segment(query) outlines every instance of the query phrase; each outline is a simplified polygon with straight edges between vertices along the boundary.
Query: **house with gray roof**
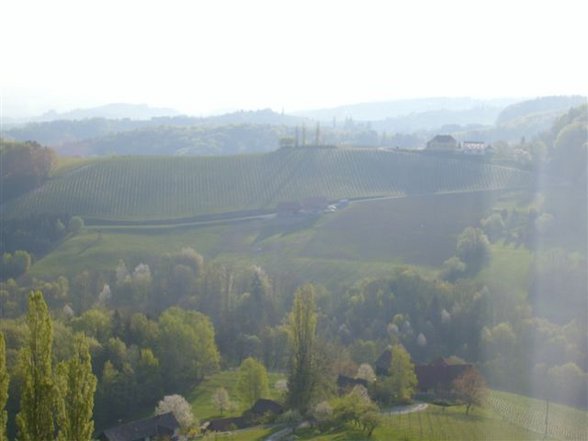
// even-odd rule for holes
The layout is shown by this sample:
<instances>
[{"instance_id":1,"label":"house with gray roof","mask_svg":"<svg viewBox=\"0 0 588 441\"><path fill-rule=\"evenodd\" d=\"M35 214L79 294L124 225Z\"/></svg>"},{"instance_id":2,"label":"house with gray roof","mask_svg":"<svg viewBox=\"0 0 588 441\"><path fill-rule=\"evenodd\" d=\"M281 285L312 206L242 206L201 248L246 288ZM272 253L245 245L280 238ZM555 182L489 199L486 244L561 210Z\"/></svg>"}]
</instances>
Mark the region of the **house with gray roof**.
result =
<instances>
[{"instance_id":1,"label":"house with gray roof","mask_svg":"<svg viewBox=\"0 0 588 441\"><path fill-rule=\"evenodd\" d=\"M98 436L98 441L152 441L163 437L167 437L173 441L180 441L179 431L180 426L173 413L169 413L158 415L152 417L123 424L106 430Z\"/></svg>"}]
</instances>

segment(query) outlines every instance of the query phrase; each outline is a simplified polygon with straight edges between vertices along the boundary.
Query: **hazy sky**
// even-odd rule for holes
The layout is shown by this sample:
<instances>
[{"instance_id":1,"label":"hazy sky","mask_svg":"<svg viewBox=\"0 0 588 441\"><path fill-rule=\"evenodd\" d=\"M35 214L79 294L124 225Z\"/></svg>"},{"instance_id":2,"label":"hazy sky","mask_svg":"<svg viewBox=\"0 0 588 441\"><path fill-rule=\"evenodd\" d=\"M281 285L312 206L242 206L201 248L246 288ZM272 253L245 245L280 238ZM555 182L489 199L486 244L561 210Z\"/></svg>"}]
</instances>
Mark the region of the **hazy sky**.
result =
<instances>
[{"instance_id":1,"label":"hazy sky","mask_svg":"<svg viewBox=\"0 0 588 441\"><path fill-rule=\"evenodd\" d=\"M588 60L586 49L587 0L521 0L463 1L445 0L351 1L257 0L127 1L3 0L0 9L1 60L0 79L4 117L117 102L146 103L196 114L236 108L251 109L269 107L288 111L366 101L431 96L462 96L489 97L588 94Z\"/></svg>"}]
</instances>

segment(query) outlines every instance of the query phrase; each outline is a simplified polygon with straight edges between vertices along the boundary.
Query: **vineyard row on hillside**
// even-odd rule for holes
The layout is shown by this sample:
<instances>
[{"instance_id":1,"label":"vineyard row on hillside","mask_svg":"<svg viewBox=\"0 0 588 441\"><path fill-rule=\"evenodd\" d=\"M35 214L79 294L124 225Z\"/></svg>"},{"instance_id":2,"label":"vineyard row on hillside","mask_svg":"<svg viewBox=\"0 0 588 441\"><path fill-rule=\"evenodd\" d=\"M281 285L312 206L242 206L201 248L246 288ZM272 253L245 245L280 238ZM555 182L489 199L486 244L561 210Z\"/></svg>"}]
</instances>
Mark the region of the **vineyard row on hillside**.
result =
<instances>
[{"instance_id":1,"label":"vineyard row on hillside","mask_svg":"<svg viewBox=\"0 0 588 441\"><path fill-rule=\"evenodd\" d=\"M77 215L106 219L170 219L255 209L274 209L279 202L301 200L308 197L321 196L331 200L350 198L459 191L491 190L529 186L530 178L528 172L484 163L447 158L431 157L405 152L334 150L292 150L280 150L269 154L226 157L161 157L125 157L99 160L56 176L40 188L16 200L4 208L6 217L15 218L44 213Z\"/></svg>"}]
</instances>

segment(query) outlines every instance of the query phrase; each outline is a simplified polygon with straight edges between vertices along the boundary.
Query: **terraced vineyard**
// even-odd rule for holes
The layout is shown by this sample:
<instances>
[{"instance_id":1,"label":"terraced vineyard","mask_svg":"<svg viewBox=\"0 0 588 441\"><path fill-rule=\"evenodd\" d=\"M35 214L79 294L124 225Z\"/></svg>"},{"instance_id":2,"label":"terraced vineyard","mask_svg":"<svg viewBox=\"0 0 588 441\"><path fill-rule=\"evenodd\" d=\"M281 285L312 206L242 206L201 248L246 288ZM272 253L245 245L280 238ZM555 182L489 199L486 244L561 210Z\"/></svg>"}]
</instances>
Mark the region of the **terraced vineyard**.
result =
<instances>
[{"instance_id":1,"label":"terraced vineyard","mask_svg":"<svg viewBox=\"0 0 588 441\"><path fill-rule=\"evenodd\" d=\"M246 210L273 210L279 202L299 200L313 196L323 196L329 199L352 198L523 187L530 184L529 174L519 170L468 160L427 156L416 153L327 149L290 149L267 154L226 157L124 157L96 160L56 175L42 187L12 202L2 210L8 219L43 213L68 214L103 220L167 220Z\"/></svg>"}]
</instances>

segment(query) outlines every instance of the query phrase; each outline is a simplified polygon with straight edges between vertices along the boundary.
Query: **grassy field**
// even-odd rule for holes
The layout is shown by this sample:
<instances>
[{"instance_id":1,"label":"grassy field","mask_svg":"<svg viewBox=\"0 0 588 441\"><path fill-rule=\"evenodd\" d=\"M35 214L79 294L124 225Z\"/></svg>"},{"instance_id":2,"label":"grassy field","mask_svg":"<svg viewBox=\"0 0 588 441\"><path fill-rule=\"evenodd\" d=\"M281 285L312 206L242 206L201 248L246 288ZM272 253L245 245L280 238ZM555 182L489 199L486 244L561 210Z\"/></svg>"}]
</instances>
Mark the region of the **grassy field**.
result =
<instances>
[{"instance_id":1,"label":"grassy field","mask_svg":"<svg viewBox=\"0 0 588 441\"><path fill-rule=\"evenodd\" d=\"M298 430L296 437L302 440L335 441L431 441L439 440L450 441L515 441L564 440L568 439L585 440L585 432L579 431L575 437L562 437L551 433L545 439L542 432L533 431L525 426L512 421L490 408L481 410L477 409L466 416L463 407L443 408L432 405L425 411L401 415L385 416L382 425L375 430L371 438L367 438L365 433L350 426L325 433L321 433L315 429ZM271 432L270 428L256 428L245 431L237 431L230 434L218 435L217 439L223 439L243 441L264 440ZM526 403L528 399L524 397L514 396L517 398L506 400L509 402L517 400ZM569 414L564 412L564 417Z\"/></svg>"},{"instance_id":2,"label":"grassy field","mask_svg":"<svg viewBox=\"0 0 588 441\"><path fill-rule=\"evenodd\" d=\"M144 262L152 257L168 252L175 252L184 247L191 247L206 255L213 252L213 248L219 239L220 233L217 229L159 230L144 232L105 230L101 232L91 229L86 229L78 235L68 238L49 254L43 257L32 266L31 274L35 276L55 276L60 274L73 275L89 268L101 271L114 269L119 259L132 263Z\"/></svg>"},{"instance_id":3,"label":"grassy field","mask_svg":"<svg viewBox=\"0 0 588 441\"><path fill-rule=\"evenodd\" d=\"M549 415L547 437L544 438L545 426L545 402L519 395L497 391L491 391L483 408L475 408L466 416L464 406L444 408L430 404L425 411L399 415L383 414L383 424L374 431L371 441L431 441L436 440L459 441L487 441L560 440L588 440L588 412L562 405L551 403L549 407ZM186 396L192 407L194 414L200 421L220 417L219 411L212 406L211 398L214 391L221 386L228 390L230 398L238 405L231 411L225 412L223 416L239 416L247 407L238 401L237 392L238 370L229 370L220 372L206 379ZM304 429L297 432L298 439L309 439L325 441L367 440L364 433L350 425L325 433L320 433L315 429ZM279 427L255 427L250 429L224 434L218 434L206 439L242 441L263 440ZM272 387L277 380L284 378L284 374L269 373L270 398L279 399L278 392Z\"/></svg>"},{"instance_id":4,"label":"grassy field","mask_svg":"<svg viewBox=\"0 0 588 441\"><path fill-rule=\"evenodd\" d=\"M516 247L512 245L505 245L501 243L491 245L492 257L489 265L485 268L476 276L476 280L484 284L496 295L505 295L509 297L515 297L522 300L527 297L531 274L533 261L533 254L527 249L523 247ZM505 298L504 306L507 307L512 304Z\"/></svg>"},{"instance_id":5,"label":"grassy field","mask_svg":"<svg viewBox=\"0 0 588 441\"><path fill-rule=\"evenodd\" d=\"M238 370L229 370L220 372L207 378L192 391L186 398L191 404L194 415L201 421L213 418L220 418L221 416L218 410L212 403L212 395L216 389L222 387L226 389L229 394L230 400L235 403L234 409L230 411L224 412L224 417L241 415L249 406L239 401L237 390L238 378ZM279 373L268 373L269 379L270 396L266 398L275 399L279 399L280 397L278 392L274 387L275 382L284 378L284 375Z\"/></svg>"},{"instance_id":6,"label":"grassy field","mask_svg":"<svg viewBox=\"0 0 588 441\"><path fill-rule=\"evenodd\" d=\"M448 408L444 410L440 407L431 405L426 411L400 415L386 416L382 425L375 430L371 438L374 441L425 441L441 440L454 441L478 441L489 440L503 441L536 440L540 439L537 434L511 423L505 421L497 415L490 412L477 411L469 415L465 415L462 407ZM322 435L317 433L308 432L300 438L304 439L310 439L323 441L368 440L363 432L352 429L336 431Z\"/></svg>"},{"instance_id":7,"label":"grassy field","mask_svg":"<svg viewBox=\"0 0 588 441\"><path fill-rule=\"evenodd\" d=\"M233 432L223 433L212 433L200 439L204 441L261 441L265 440L268 436L276 430L272 428L262 427L254 427L254 428L237 431Z\"/></svg>"},{"instance_id":8,"label":"grassy field","mask_svg":"<svg viewBox=\"0 0 588 441\"><path fill-rule=\"evenodd\" d=\"M471 191L525 186L529 184L529 174L519 170L474 161L421 155L415 153L324 149L288 149L267 154L225 157L122 157L99 159L81 163L62 161L60 168L42 187L19 198L5 207L5 216L14 218L46 213L79 215L87 219L110 220L169 220L204 215L256 209L273 210L279 202L298 200L313 196L323 196L330 200L388 195L417 194L458 191Z\"/></svg>"},{"instance_id":9,"label":"grassy field","mask_svg":"<svg viewBox=\"0 0 588 441\"><path fill-rule=\"evenodd\" d=\"M545 401L530 398L505 392L492 391L488 399L488 407L506 421L526 428L540 434L545 434L545 419L547 409ZM588 412L555 403L550 403L547 423L547 433L550 438L561 440L588 440Z\"/></svg>"},{"instance_id":10,"label":"grassy field","mask_svg":"<svg viewBox=\"0 0 588 441\"><path fill-rule=\"evenodd\" d=\"M406 264L422 265L425 271L434 271L446 259L454 254L457 235L468 225L475 225L490 209L495 201L500 201L504 197L498 192L422 196L355 203L340 211L312 218L261 220L226 225L174 228L152 228L86 229L80 234L68 239L32 266L31 275L38 276L74 275L85 269L113 270L120 258L134 265L167 252L177 252L183 247L192 247L207 259L232 265L260 265L271 273L299 274L306 281L314 281L335 289L339 286L348 285L364 277L378 277L388 274L395 267ZM479 275L488 286L499 283L526 290L530 254L525 250L496 244L493 248L493 257L490 267Z\"/></svg>"},{"instance_id":11,"label":"grassy field","mask_svg":"<svg viewBox=\"0 0 588 441\"><path fill-rule=\"evenodd\" d=\"M405 441L443 440L454 441L470 441L485 440L508 441L531 440L588 440L588 412L557 404L550 404L548 432L545 438L545 402L519 395L491 390L485 408L478 408L466 416L462 406L446 408L430 405L426 411L400 415L386 416L382 425L375 430L372 439L376 441L398 440ZM322 435L309 431L301 438L325 441L366 440L365 434L351 428Z\"/></svg>"},{"instance_id":12,"label":"grassy field","mask_svg":"<svg viewBox=\"0 0 588 441\"><path fill-rule=\"evenodd\" d=\"M351 260L345 259L309 257L299 257L297 250L288 248L288 240L276 239L259 244L255 242L255 232L248 228L232 229L212 227L201 229L176 230L150 234L132 232L103 232L101 236L94 230L88 230L77 236L69 239L51 253L34 263L30 272L32 276L41 277L72 276L86 269L105 271L114 270L120 258L132 265L147 261L167 252L176 252L185 247L192 247L205 256L207 260L239 267L254 265L260 265L271 273L286 273L297 274L306 281L313 281L331 286L350 284L363 277L382 276L389 272L397 263L390 261Z\"/></svg>"},{"instance_id":13,"label":"grassy field","mask_svg":"<svg viewBox=\"0 0 588 441\"><path fill-rule=\"evenodd\" d=\"M377 200L354 204L340 213L328 218L316 227L313 239L303 251L303 255L310 257L336 258L379 260L401 259L405 263L429 266L437 266L454 253L457 236L468 226L477 226L481 220L501 197L500 192L474 192L468 193L414 196L399 199Z\"/></svg>"},{"instance_id":14,"label":"grassy field","mask_svg":"<svg viewBox=\"0 0 588 441\"><path fill-rule=\"evenodd\" d=\"M221 417L240 416L248 407L239 401L237 390L238 376L238 370L229 370L220 372L211 376L206 379L189 393L186 398L191 404L194 415L202 422L203 421L214 418L221 418L219 411L212 403L212 395L216 389L222 387L226 389L229 394L230 399L235 405L233 409L225 412ZM276 428L254 427L249 429L220 434L211 434L204 439L211 440L244 441L261 441L266 439ZM270 396L267 398L276 399L280 398L278 391L274 387L275 382L285 377L283 374L275 373L268 373L269 378Z\"/></svg>"}]
</instances>

